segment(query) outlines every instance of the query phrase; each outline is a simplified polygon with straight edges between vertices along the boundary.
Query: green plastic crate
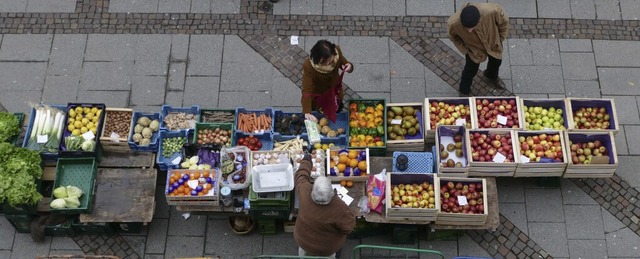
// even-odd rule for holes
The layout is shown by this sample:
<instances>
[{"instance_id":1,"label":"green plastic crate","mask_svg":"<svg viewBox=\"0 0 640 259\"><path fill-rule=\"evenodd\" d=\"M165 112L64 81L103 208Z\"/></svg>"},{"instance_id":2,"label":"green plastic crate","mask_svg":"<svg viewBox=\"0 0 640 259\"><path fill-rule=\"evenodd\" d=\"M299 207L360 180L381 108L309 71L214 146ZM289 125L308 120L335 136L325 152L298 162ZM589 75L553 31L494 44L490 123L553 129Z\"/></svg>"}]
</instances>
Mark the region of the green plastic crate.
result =
<instances>
[{"instance_id":1,"label":"green plastic crate","mask_svg":"<svg viewBox=\"0 0 640 259\"><path fill-rule=\"evenodd\" d=\"M263 235L273 235L277 233L276 220L270 219L259 219L258 221L259 233Z\"/></svg>"},{"instance_id":2,"label":"green plastic crate","mask_svg":"<svg viewBox=\"0 0 640 259\"><path fill-rule=\"evenodd\" d=\"M289 191L282 192L262 193L257 193L253 191L253 188L249 187L250 192L249 193L249 200L252 208L261 207L290 207L290 202L291 192Z\"/></svg>"},{"instance_id":3,"label":"green plastic crate","mask_svg":"<svg viewBox=\"0 0 640 259\"><path fill-rule=\"evenodd\" d=\"M9 143L13 144L14 146L21 147L22 145L22 141L20 141L20 136L22 132L24 122L25 114L23 113L14 113L14 116L18 119L19 123L20 133L17 135L13 137L9 140Z\"/></svg>"},{"instance_id":4,"label":"green plastic crate","mask_svg":"<svg viewBox=\"0 0 640 259\"><path fill-rule=\"evenodd\" d=\"M77 217L71 225L74 232L78 234L88 234L105 235L114 234L114 229L110 223L81 223Z\"/></svg>"},{"instance_id":5,"label":"green plastic crate","mask_svg":"<svg viewBox=\"0 0 640 259\"><path fill-rule=\"evenodd\" d=\"M199 130L208 129L214 129L221 128L219 129L230 131L230 135L228 137L230 138L229 142L229 146L233 143L235 132L234 128L234 124L228 123L196 123L195 126L195 131L192 138L192 143L197 143L197 133Z\"/></svg>"},{"instance_id":6,"label":"green plastic crate","mask_svg":"<svg viewBox=\"0 0 640 259\"><path fill-rule=\"evenodd\" d=\"M290 207L263 207L255 208L252 204L250 209L249 214L255 218L260 219L288 219L290 214Z\"/></svg>"},{"instance_id":7,"label":"green plastic crate","mask_svg":"<svg viewBox=\"0 0 640 259\"><path fill-rule=\"evenodd\" d=\"M384 134L380 137L384 144L383 146L354 147L350 146L351 132L352 131L351 127L347 127L347 144L348 148L366 148L368 147L370 151L370 155L375 156L386 156L387 144L387 136L388 132L386 120L387 114L386 100L382 99L353 99L348 101L348 105L344 108L348 109L352 103L359 104L363 103L368 106L372 106L374 107L379 104L380 104L384 107L382 120L383 120L382 126L384 127ZM349 111L349 117L351 117L351 111Z\"/></svg>"},{"instance_id":8,"label":"green plastic crate","mask_svg":"<svg viewBox=\"0 0 640 259\"><path fill-rule=\"evenodd\" d=\"M49 225L45 227L45 235L50 236L74 236L75 232L72 227L73 219L70 219L66 221L65 222L58 225Z\"/></svg>"},{"instance_id":9,"label":"green plastic crate","mask_svg":"<svg viewBox=\"0 0 640 259\"><path fill-rule=\"evenodd\" d=\"M395 224L394 226L393 224L392 239L392 244L415 244L417 237L417 226L415 225L405 225Z\"/></svg>"},{"instance_id":10,"label":"green plastic crate","mask_svg":"<svg viewBox=\"0 0 640 259\"><path fill-rule=\"evenodd\" d=\"M236 121L237 117L235 113L237 111L234 109L201 109L200 112L199 122L206 123L233 123L233 125L236 125ZM215 121L205 121L206 117L208 116L205 114L210 112L220 112L229 114L233 115L233 120L229 122Z\"/></svg>"},{"instance_id":11,"label":"green plastic crate","mask_svg":"<svg viewBox=\"0 0 640 259\"><path fill-rule=\"evenodd\" d=\"M56 172L56 177L54 183L54 189L61 186L67 186L71 185L79 188L83 191L83 195L80 198L80 206L76 208L55 209L51 208L49 212L56 213L65 213L69 214L86 213L91 213L92 209L97 170L97 165L96 158L59 158L57 163Z\"/></svg>"},{"instance_id":12,"label":"green plastic crate","mask_svg":"<svg viewBox=\"0 0 640 259\"><path fill-rule=\"evenodd\" d=\"M14 228L16 232L21 233L30 233L30 224L33 219L34 219L35 215L25 214L6 214L5 217Z\"/></svg>"},{"instance_id":13,"label":"green plastic crate","mask_svg":"<svg viewBox=\"0 0 640 259\"><path fill-rule=\"evenodd\" d=\"M14 207L10 206L8 202L5 201L4 203L0 203L0 213L17 215L15 214L37 214L37 203L32 205L21 205ZM36 189L42 194L42 182L39 178L35 180L36 185Z\"/></svg>"}]
</instances>

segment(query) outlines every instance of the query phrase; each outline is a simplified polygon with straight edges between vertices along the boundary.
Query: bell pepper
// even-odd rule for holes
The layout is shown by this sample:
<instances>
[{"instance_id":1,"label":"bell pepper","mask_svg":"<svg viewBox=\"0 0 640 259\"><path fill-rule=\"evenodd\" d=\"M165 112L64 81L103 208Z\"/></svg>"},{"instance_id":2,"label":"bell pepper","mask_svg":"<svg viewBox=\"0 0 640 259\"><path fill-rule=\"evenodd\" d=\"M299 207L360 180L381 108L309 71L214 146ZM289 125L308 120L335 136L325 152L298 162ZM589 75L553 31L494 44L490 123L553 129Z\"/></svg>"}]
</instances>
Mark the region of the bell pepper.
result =
<instances>
[{"instance_id":1,"label":"bell pepper","mask_svg":"<svg viewBox=\"0 0 640 259\"><path fill-rule=\"evenodd\" d=\"M364 103L359 103L358 106L358 112L364 113L367 107L366 106Z\"/></svg>"},{"instance_id":2,"label":"bell pepper","mask_svg":"<svg viewBox=\"0 0 640 259\"><path fill-rule=\"evenodd\" d=\"M378 135L382 136L383 135L385 134L384 126L378 126L376 129L378 133Z\"/></svg>"},{"instance_id":3,"label":"bell pepper","mask_svg":"<svg viewBox=\"0 0 640 259\"><path fill-rule=\"evenodd\" d=\"M349 107L349 111L353 113L357 112L358 111L358 107L356 103L351 103Z\"/></svg>"}]
</instances>

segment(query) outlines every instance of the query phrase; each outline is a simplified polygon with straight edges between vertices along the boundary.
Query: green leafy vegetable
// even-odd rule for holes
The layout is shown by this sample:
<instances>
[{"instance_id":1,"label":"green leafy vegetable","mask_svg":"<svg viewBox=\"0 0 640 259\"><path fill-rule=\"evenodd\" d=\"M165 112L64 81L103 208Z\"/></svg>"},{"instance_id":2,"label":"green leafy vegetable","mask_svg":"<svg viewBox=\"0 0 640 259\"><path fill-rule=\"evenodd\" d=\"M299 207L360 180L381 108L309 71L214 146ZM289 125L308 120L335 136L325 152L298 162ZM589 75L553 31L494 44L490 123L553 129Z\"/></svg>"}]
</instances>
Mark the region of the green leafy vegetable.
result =
<instances>
[{"instance_id":1,"label":"green leafy vegetable","mask_svg":"<svg viewBox=\"0 0 640 259\"><path fill-rule=\"evenodd\" d=\"M41 159L38 152L16 147L8 143L0 143L0 172L0 199L0 203L7 201L10 206L31 205L36 204L43 196L37 191L36 180L42 177Z\"/></svg>"},{"instance_id":2,"label":"green leafy vegetable","mask_svg":"<svg viewBox=\"0 0 640 259\"><path fill-rule=\"evenodd\" d=\"M0 112L0 142L6 141L20 133L20 128L21 126L16 116L13 114L5 112Z\"/></svg>"}]
</instances>

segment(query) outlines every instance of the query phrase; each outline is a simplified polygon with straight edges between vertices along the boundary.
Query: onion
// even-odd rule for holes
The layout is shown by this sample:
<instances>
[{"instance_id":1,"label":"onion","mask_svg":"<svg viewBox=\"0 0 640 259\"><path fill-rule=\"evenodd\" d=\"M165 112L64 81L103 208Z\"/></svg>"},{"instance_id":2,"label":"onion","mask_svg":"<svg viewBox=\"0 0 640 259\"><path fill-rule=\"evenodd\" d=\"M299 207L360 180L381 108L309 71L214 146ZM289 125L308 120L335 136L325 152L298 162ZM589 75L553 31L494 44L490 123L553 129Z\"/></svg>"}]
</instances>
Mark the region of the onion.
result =
<instances>
[{"instance_id":1,"label":"onion","mask_svg":"<svg viewBox=\"0 0 640 259\"><path fill-rule=\"evenodd\" d=\"M216 128L215 131L215 133L219 133L220 132L220 128Z\"/></svg>"}]
</instances>

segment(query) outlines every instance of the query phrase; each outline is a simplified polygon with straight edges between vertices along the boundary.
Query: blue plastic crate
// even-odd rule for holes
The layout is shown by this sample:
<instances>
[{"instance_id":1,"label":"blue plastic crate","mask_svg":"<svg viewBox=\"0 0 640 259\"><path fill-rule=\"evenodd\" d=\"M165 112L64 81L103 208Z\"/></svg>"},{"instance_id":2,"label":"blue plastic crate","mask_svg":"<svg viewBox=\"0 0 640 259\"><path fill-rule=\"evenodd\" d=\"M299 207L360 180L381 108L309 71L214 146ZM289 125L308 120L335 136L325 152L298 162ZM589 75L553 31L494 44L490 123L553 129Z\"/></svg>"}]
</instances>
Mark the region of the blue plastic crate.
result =
<instances>
[{"instance_id":1,"label":"blue plastic crate","mask_svg":"<svg viewBox=\"0 0 640 259\"><path fill-rule=\"evenodd\" d=\"M340 134L336 137L332 138L325 135L321 134L321 139L337 139L344 136L346 138L347 134L348 124L349 119L348 121L349 116L348 112L344 111L337 114L335 123L329 120L328 126L332 129L336 130L339 128L343 128L345 132L342 134ZM313 114L318 120L318 121L322 118L326 117L325 115L317 112L312 112L312 116Z\"/></svg>"},{"instance_id":2,"label":"blue plastic crate","mask_svg":"<svg viewBox=\"0 0 640 259\"><path fill-rule=\"evenodd\" d=\"M393 152L393 160L392 164L393 172L410 173L433 173L433 154L430 152L401 152L395 151L397 152ZM396 160L399 155L404 155L408 157L409 162L407 170L401 171L396 168Z\"/></svg>"},{"instance_id":3,"label":"blue plastic crate","mask_svg":"<svg viewBox=\"0 0 640 259\"><path fill-rule=\"evenodd\" d=\"M138 119L145 116L152 120L152 121L156 119L160 120L160 113L150 113L134 112L132 119L132 123L131 128L128 139L128 144L131 150L139 152L154 152L158 150L158 139L160 131L154 132L151 138L149 146L140 146L134 142L132 138L133 134L134 127Z\"/></svg>"},{"instance_id":4,"label":"blue plastic crate","mask_svg":"<svg viewBox=\"0 0 640 259\"><path fill-rule=\"evenodd\" d=\"M297 136L294 134L283 134L283 133L278 131L278 130L275 126L277 121L281 120L282 115L296 115L300 117L301 131L301 133L306 133L306 128L304 123L305 117L304 119L304 114L300 113L297 113L285 112L281 110L274 110L274 114L273 119L274 117L273 129L273 133L275 134L279 134L285 136ZM292 130L294 126L290 126L289 129Z\"/></svg>"},{"instance_id":5,"label":"blue plastic crate","mask_svg":"<svg viewBox=\"0 0 640 259\"><path fill-rule=\"evenodd\" d=\"M237 142L240 138L247 137L251 135L260 140L262 144L262 147L258 150L262 151L266 151L274 149L273 148L273 136L271 132L266 132L262 134L245 134L241 132L236 132L233 141L232 145L235 146L237 145Z\"/></svg>"},{"instance_id":6,"label":"blue plastic crate","mask_svg":"<svg viewBox=\"0 0 640 259\"><path fill-rule=\"evenodd\" d=\"M162 156L163 150L162 144L164 139L178 137L182 137L188 140L188 133L185 131L172 132L164 131L160 131L158 142L158 152L156 156L156 163L161 171L165 171L169 168L179 168L180 162L176 164L172 162L175 158L183 156L181 150L170 157L166 157Z\"/></svg>"},{"instance_id":7,"label":"blue plastic crate","mask_svg":"<svg viewBox=\"0 0 640 259\"><path fill-rule=\"evenodd\" d=\"M431 150L432 158L436 156L437 148L434 144L431 148ZM433 164L432 167L433 172L432 170L432 172L437 173L436 166L437 168L437 163L431 163Z\"/></svg>"},{"instance_id":8,"label":"blue plastic crate","mask_svg":"<svg viewBox=\"0 0 640 259\"><path fill-rule=\"evenodd\" d=\"M341 149L345 149L348 147L347 142L347 137L345 136L340 136L336 138L321 138L320 144L334 144L334 147L338 147Z\"/></svg>"},{"instance_id":9,"label":"blue plastic crate","mask_svg":"<svg viewBox=\"0 0 640 259\"><path fill-rule=\"evenodd\" d=\"M36 114L36 110L32 108L29 117L29 121L27 129L25 132L25 136L23 140L22 147L26 147L32 130ZM58 153L41 153L41 158L44 160L55 160L59 157ZM56 105L48 105L51 107L56 108L64 112L66 118L67 106L65 105L60 105L54 104ZM66 125L65 123L65 127L66 129ZM63 140L62 138L61 143Z\"/></svg>"},{"instance_id":10,"label":"blue plastic crate","mask_svg":"<svg viewBox=\"0 0 640 259\"><path fill-rule=\"evenodd\" d=\"M160 129L166 131L172 131L167 128L165 122L164 124L164 119L169 113L174 112L180 112L192 114L196 115L194 123L194 127L196 122L200 121L199 120L200 112L200 108L198 105L194 105L190 107L173 107L169 105L163 105L162 107L160 119ZM191 128L189 131L193 131L195 129ZM174 132L177 130L173 130Z\"/></svg>"},{"instance_id":11,"label":"blue plastic crate","mask_svg":"<svg viewBox=\"0 0 640 259\"><path fill-rule=\"evenodd\" d=\"M308 135L305 133L304 133L300 135L282 135L278 133L274 133L272 138L273 142L277 142L286 141L297 138L298 136L302 139L308 143Z\"/></svg>"},{"instance_id":12,"label":"blue plastic crate","mask_svg":"<svg viewBox=\"0 0 640 259\"><path fill-rule=\"evenodd\" d=\"M265 131L264 133L251 133L255 136L256 136L268 133L273 133L275 123L274 110L271 108L267 108L263 110L257 110L247 109L242 107L238 107L236 110L236 123L235 127L236 131L237 132L245 134L252 134L249 132L242 132L238 127L238 123L240 122L239 118L239 114L244 113L244 114L249 113L256 113L257 116L264 114L271 117L272 118L271 122L270 129Z\"/></svg>"}]
</instances>

